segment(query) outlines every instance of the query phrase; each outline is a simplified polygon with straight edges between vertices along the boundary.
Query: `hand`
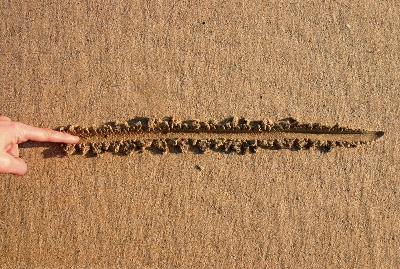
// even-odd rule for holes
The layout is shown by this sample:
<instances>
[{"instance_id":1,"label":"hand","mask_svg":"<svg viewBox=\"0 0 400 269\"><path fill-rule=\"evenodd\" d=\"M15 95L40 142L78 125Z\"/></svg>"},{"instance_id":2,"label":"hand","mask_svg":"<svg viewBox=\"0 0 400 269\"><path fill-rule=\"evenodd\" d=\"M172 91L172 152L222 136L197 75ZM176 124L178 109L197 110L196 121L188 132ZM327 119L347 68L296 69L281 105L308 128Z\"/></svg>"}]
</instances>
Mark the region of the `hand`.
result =
<instances>
[{"instance_id":1,"label":"hand","mask_svg":"<svg viewBox=\"0 0 400 269\"><path fill-rule=\"evenodd\" d=\"M0 116L0 173L10 173L18 175L24 175L27 170L27 165L19 156L19 151L18 144L29 140L41 142L51 142L68 143L73 144L79 141L78 137L48 129L39 128L23 124L18 122L14 122L9 118L4 116Z\"/></svg>"}]
</instances>

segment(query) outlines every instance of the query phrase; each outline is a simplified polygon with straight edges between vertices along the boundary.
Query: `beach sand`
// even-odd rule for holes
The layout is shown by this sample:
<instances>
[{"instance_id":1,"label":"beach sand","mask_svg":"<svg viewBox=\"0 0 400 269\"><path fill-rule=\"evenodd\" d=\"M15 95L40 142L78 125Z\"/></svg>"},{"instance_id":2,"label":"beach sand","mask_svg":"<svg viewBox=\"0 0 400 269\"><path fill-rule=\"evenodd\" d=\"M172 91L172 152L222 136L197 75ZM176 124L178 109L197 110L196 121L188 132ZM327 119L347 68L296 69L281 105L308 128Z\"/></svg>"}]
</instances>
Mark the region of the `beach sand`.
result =
<instances>
[{"instance_id":1,"label":"beach sand","mask_svg":"<svg viewBox=\"0 0 400 269\"><path fill-rule=\"evenodd\" d=\"M23 177L0 174L0 268L366 268L395 268L400 264L399 89L400 5L389 1L323 1L309 2L213 1L193 2L147 1L35 1L0 1L0 114L30 125L53 128L71 125L96 126L115 121L124 122L138 117L151 118L174 117L181 120L220 121L233 117L275 122L292 117L303 123L318 123L385 133L378 141L354 148L336 147L328 152L317 150L263 150L247 154L212 151L201 153L195 151L158 153L153 151L134 152L128 155L106 153L93 157L78 154L65 156L57 145L29 142L21 145L21 156L28 164L28 172Z\"/></svg>"}]
</instances>

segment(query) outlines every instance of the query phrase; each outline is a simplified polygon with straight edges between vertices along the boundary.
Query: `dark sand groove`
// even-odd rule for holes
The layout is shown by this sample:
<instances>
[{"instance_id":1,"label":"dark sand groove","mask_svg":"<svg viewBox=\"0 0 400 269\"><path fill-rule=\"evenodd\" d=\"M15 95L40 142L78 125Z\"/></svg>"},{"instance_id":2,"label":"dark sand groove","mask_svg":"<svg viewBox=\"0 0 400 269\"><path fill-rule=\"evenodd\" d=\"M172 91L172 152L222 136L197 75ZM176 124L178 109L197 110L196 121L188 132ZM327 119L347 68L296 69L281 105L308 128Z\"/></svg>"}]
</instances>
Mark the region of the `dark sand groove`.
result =
<instances>
[{"instance_id":1,"label":"dark sand groove","mask_svg":"<svg viewBox=\"0 0 400 269\"><path fill-rule=\"evenodd\" d=\"M203 122L195 120L185 121L179 121L170 117L161 119L137 118L130 121L121 123L113 122L105 124L99 127L92 127L86 128L78 126L69 126L60 128L60 130L81 137L80 143L72 145L61 145L66 155L75 154L82 154L90 156L95 156L101 153L110 152L125 155L138 151L148 150L161 153L169 152L184 152L190 150L196 152L204 152L210 150L222 152L235 152L240 153L255 152L259 149L268 149L272 150L283 149L298 150L315 148L327 152L336 147L343 147L352 148L359 145L371 143L383 135L383 132L378 132L340 127L336 125L331 127L318 124L301 124L293 118L289 118L273 123L269 121L249 121L245 119L231 118L220 122L212 121Z\"/></svg>"}]
</instances>

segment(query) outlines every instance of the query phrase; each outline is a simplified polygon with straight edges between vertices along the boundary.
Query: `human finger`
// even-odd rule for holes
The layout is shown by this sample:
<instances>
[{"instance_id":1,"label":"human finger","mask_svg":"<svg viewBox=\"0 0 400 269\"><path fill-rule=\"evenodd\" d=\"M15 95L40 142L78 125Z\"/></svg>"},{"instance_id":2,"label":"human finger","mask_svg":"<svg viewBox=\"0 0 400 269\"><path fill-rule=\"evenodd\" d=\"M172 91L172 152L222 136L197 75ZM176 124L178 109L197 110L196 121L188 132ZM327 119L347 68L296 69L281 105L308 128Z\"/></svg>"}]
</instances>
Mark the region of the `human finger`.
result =
<instances>
[{"instance_id":1,"label":"human finger","mask_svg":"<svg viewBox=\"0 0 400 269\"><path fill-rule=\"evenodd\" d=\"M8 154L4 154L0 156L0 172L3 173L9 173L19 175L23 175L26 173L27 169L27 165L23 160L19 158L15 158Z\"/></svg>"},{"instance_id":2,"label":"human finger","mask_svg":"<svg viewBox=\"0 0 400 269\"><path fill-rule=\"evenodd\" d=\"M20 127L23 135L22 139L25 141L29 140L33 141L42 142L50 142L69 143L71 144L79 142L79 137L71 135L66 133L60 132L47 128L40 128L27 125L23 124L22 123Z\"/></svg>"},{"instance_id":3,"label":"human finger","mask_svg":"<svg viewBox=\"0 0 400 269\"><path fill-rule=\"evenodd\" d=\"M7 153L14 157L19 157L19 151L18 144L14 144L11 148L11 149L8 150Z\"/></svg>"},{"instance_id":4,"label":"human finger","mask_svg":"<svg viewBox=\"0 0 400 269\"><path fill-rule=\"evenodd\" d=\"M0 116L0 121L10 121L12 120L8 117L4 116Z\"/></svg>"}]
</instances>

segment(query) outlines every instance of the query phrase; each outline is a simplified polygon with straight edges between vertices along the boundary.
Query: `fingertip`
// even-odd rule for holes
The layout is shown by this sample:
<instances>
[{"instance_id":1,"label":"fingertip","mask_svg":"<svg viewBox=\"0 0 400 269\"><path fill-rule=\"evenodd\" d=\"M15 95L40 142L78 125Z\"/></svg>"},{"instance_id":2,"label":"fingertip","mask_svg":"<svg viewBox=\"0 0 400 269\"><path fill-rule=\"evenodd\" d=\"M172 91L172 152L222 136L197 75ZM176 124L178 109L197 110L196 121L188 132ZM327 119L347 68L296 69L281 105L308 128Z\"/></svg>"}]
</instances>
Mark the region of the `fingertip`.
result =
<instances>
[{"instance_id":1,"label":"fingertip","mask_svg":"<svg viewBox=\"0 0 400 269\"><path fill-rule=\"evenodd\" d=\"M52 135L50 135L48 141L52 142L56 142L72 144L78 143L80 139L78 136L76 136L66 133L52 130Z\"/></svg>"},{"instance_id":2,"label":"fingertip","mask_svg":"<svg viewBox=\"0 0 400 269\"><path fill-rule=\"evenodd\" d=\"M67 143L74 144L79 142L80 138L78 136L68 135L67 139L63 142Z\"/></svg>"}]
</instances>

